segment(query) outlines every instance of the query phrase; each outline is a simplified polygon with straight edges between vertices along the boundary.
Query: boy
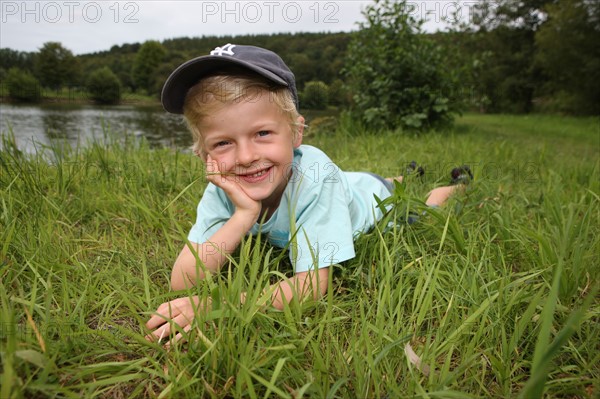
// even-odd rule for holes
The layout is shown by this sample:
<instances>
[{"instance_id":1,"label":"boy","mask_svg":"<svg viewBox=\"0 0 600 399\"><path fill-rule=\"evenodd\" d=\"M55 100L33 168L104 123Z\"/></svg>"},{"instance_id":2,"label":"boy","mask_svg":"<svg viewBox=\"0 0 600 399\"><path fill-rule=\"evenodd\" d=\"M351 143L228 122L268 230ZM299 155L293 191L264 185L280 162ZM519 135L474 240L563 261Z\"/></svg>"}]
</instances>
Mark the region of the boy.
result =
<instances>
[{"instance_id":1,"label":"boy","mask_svg":"<svg viewBox=\"0 0 600 399\"><path fill-rule=\"evenodd\" d=\"M368 231L382 215L375 202L374 195L382 199L391 196L392 181L369 173L343 172L319 149L301 144L305 119L298 113L298 97L293 74L279 56L268 50L252 46L227 44L212 51L210 55L196 58L184 63L171 74L164 85L161 100L167 112L183 114L194 139L194 152L206 162L208 185L198 206L197 219L188 236L192 249L185 244L172 268L171 289L178 290L188 288L204 277L205 272L216 273L245 235L261 232L276 247L290 246L290 257L296 275L272 286L269 304L281 310L294 296L301 300L308 297L317 298L325 294L328 286L329 266L354 258L353 239L358 232ZM172 322L188 331L196 310L206 311L211 305L208 301L186 296L161 305L146 325L151 331L147 339L158 339L171 335ZM427 205L441 206L457 187L449 186L431 191ZM202 264L197 266L195 252Z\"/></svg>"}]
</instances>

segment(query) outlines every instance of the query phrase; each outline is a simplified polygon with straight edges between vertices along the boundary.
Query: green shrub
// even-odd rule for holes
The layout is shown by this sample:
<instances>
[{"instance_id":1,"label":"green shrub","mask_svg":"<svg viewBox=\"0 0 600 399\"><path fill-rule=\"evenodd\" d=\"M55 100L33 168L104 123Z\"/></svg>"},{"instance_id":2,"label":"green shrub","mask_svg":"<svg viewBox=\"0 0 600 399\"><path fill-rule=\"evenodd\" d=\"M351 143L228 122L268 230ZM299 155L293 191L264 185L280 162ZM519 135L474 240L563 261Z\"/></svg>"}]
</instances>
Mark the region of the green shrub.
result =
<instances>
[{"instance_id":1,"label":"green shrub","mask_svg":"<svg viewBox=\"0 0 600 399\"><path fill-rule=\"evenodd\" d=\"M346 106L350 104L350 100L346 89L342 80L336 78L329 86L329 104L336 106Z\"/></svg>"},{"instance_id":2,"label":"green shrub","mask_svg":"<svg viewBox=\"0 0 600 399\"><path fill-rule=\"evenodd\" d=\"M100 104L116 104L120 102L121 96L121 84L117 76L107 67L98 69L91 73L87 81L87 88L90 94L92 100Z\"/></svg>"},{"instance_id":3,"label":"green shrub","mask_svg":"<svg viewBox=\"0 0 600 399\"><path fill-rule=\"evenodd\" d=\"M21 70L17 68L11 68L8 72L6 78L6 82L8 89L9 96L14 100L26 102L34 102L39 100L41 96L40 91L40 86L39 82L30 72Z\"/></svg>"},{"instance_id":4,"label":"green shrub","mask_svg":"<svg viewBox=\"0 0 600 399\"><path fill-rule=\"evenodd\" d=\"M423 33L421 26L423 22L415 19L411 14L410 6L404 1L384 0L368 6L363 13L367 20L353 36L347 52L348 56L345 71L349 88L353 96L353 115L369 126L388 129L405 128L423 129L451 123L456 106L450 95L455 87L454 76L445 66L445 58L442 49Z\"/></svg>"},{"instance_id":5,"label":"green shrub","mask_svg":"<svg viewBox=\"0 0 600 399\"><path fill-rule=\"evenodd\" d=\"M319 110L327 108L329 97L329 88L324 82L318 81L312 81L306 83L305 87L302 94L302 102L301 104L303 108Z\"/></svg>"}]
</instances>

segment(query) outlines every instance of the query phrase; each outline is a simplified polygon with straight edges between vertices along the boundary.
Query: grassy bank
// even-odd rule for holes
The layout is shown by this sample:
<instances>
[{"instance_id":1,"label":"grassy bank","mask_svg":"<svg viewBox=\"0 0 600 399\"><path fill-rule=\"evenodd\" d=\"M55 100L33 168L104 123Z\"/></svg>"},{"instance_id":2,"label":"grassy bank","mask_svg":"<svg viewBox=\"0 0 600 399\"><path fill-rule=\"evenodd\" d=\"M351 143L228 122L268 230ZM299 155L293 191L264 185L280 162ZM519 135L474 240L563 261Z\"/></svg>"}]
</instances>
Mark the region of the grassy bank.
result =
<instances>
[{"instance_id":1,"label":"grassy bank","mask_svg":"<svg viewBox=\"0 0 600 399\"><path fill-rule=\"evenodd\" d=\"M425 179L399 187L393 200L400 219L407 206L422 211L421 201L430 188L447 183L450 166L469 163L477 176L465 195L455 197L444 209L432 210L415 225L382 226L357 240L357 257L335 270L329 295L316 302L292 305L285 312L261 311L253 301L238 304L241 290L257 295L279 271L289 272L285 255L256 241L247 241L222 273L193 291L201 295L227 299L228 304L201 316L188 344L168 350L143 340L143 324L159 303L183 293L168 293L169 270L195 217L195 208L205 185L199 160L172 150L150 150L145 144L126 138L73 150L57 146L45 149L46 154L26 158L5 143L0 156L0 347L2 366L0 397L337 397L362 398L431 397L560 397L597 397L600 368L598 277L600 245L600 149L597 119L466 115L452 131L416 137L387 134L371 136L357 132L346 122L336 134L315 133L304 142L322 147L343 170L370 170L385 175L398 175L413 158L426 167ZM419 367L407 359L406 344L422 359Z\"/></svg>"},{"instance_id":2,"label":"grassy bank","mask_svg":"<svg viewBox=\"0 0 600 399\"><path fill-rule=\"evenodd\" d=\"M53 90L45 88L41 89L40 97L39 101L31 104L51 104L55 103L66 104L95 104L88 92L77 87L64 87L58 90ZM120 104L161 105L158 97L151 96L143 94L128 92L122 92ZM7 85L0 83L0 103L15 103L19 104L22 102L15 102L9 95Z\"/></svg>"}]
</instances>

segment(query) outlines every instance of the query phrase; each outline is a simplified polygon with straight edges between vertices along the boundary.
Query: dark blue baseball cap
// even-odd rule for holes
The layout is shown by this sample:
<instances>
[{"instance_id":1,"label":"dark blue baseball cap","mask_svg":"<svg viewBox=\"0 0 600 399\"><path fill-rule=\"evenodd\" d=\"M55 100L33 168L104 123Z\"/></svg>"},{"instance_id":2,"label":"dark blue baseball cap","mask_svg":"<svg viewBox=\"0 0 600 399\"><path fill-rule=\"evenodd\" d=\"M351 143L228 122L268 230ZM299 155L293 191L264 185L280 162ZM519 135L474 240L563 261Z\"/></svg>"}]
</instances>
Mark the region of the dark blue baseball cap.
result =
<instances>
[{"instance_id":1,"label":"dark blue baseball cap","mask_svg":"<svg viewBox=\"0 0 600 399\"><path fill-rule=\"evenodd\" d=\"M218 73L228 67L236 66L248 69L266 78L276 84L287 87L291 93L298 110L299 104L294 74L277 54L269 50L255 46L227 44L210 51L210 55L197 57L184 63L173 71L164 84L161 95L161 102L166 111L177 114L183 114L183 106L188 90L204 77Z\"/></svg>"}]
</instances>

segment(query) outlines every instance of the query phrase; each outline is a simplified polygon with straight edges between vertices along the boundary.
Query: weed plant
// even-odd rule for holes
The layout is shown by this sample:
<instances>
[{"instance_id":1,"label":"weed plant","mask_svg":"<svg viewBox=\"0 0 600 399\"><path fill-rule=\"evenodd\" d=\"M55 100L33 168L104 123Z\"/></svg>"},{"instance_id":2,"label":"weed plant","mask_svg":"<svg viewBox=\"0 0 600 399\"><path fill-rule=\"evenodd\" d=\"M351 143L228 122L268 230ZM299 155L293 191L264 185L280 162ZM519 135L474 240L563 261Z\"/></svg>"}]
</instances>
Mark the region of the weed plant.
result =
<instances>
[{"instance_id":1,"label":"weed plant","mask_svg":"<svg viewBox=\"0 0 600 399\"><path fill-rule=\"evenodd\" d=\"M598 293L600 238L600 135L598 119L466 115L451 131L416 136L394 132L366 132L342 117L337 132L316 132L304 142L322 147L343 170L369 170L387 176L401 175L413 158L427 169L423 179L409 176L382 205L392 209L376 227L356 240L356 258L332 268L329 293L318 301L295 302L279 313L261 302L261 293L271 281L291 275L286 252L270 247L261 236L246 239L221 272L187 292L168 292L171 266L195 218L195 208L206 184L202 163L185 151L153 148L127 136L109 135L107 140L73 148L56 143L29 156L15 148L10 132L3 133L0 155L0 350L1 354L0 397L151 397L422 398L511 397L588 398L600 394L600 304ZM144 340L144 323L160 303L180 295L211 297L216 308L198 316L185 344L174 344L170 350ZM428 190L448 183L451 166L469 164L477 177L464 194L455 196L444 208L428 209L422 204ZM239 294L246 290L250 299L240 305ZM404 221L414 214L420 215L417 224Z\"/></svg>"}]
</instances>

